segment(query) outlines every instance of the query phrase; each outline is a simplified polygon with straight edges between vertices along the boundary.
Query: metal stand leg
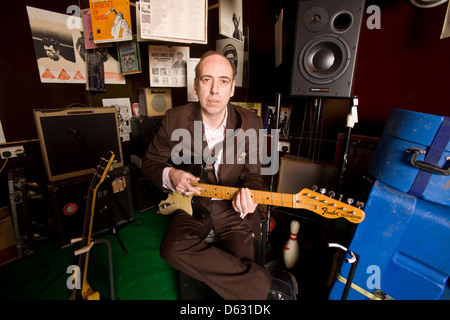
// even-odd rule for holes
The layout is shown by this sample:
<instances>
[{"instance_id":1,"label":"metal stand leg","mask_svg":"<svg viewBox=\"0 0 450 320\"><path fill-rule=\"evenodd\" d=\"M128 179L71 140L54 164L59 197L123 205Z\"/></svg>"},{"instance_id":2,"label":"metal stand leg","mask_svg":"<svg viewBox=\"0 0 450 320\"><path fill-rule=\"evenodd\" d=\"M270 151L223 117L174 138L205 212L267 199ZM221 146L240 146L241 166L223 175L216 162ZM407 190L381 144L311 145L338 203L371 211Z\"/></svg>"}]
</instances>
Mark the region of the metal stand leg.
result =
<instances>
[{"instance_id":1,"label":"metal stand leg","mask_svg":"<svg viewBox=\"0 0 450 320\"><path fill-rule=\"evenodd\" d=\"M108 251L108 261L109 269L110 289L110 296L111 300L115 300L115 296L114 277L113 268L112 253L111 244L109 240L105 239L97 239L96 241L95 239L95 244L103 243L107 245Z\"/></svg>"},{"instance_id":2,"label":"metal stand leg","mask_svg":"<svg viewBox=\"0 0 450 320\"><path fill-rule=\"evenodd\" d=\"M346 259L346 263L351 263L352 265L350 269L341 299L342 300L346 300L351 286L356 269L360 258L358 254L349 250L341 245L336 243L328 243L328 246L332 248L337 248L349 253L351 257L350 259Z\"/></svg>"}]
</instances>

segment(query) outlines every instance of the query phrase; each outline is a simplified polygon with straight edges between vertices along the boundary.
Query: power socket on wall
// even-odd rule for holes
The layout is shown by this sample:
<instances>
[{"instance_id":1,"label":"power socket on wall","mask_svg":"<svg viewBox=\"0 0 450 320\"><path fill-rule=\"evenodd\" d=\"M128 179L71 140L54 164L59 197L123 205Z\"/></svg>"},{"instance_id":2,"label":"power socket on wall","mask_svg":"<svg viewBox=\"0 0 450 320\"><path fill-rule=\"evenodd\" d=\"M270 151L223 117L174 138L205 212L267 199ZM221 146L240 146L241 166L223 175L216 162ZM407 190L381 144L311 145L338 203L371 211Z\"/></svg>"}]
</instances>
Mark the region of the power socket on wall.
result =
<instances>
[{"instance_id":1,"label":"power socket on wall","mask_svg":"<svg viewBox=\"0 0 450 320\"><path fill-rule=\"evenodd\" d=\"M25 151L23 146L21 145L17 145L19 146L8 147L0 148L0 153L1 159L12 158L24 155L24 153Z\"/></svg>"}]
</instances>

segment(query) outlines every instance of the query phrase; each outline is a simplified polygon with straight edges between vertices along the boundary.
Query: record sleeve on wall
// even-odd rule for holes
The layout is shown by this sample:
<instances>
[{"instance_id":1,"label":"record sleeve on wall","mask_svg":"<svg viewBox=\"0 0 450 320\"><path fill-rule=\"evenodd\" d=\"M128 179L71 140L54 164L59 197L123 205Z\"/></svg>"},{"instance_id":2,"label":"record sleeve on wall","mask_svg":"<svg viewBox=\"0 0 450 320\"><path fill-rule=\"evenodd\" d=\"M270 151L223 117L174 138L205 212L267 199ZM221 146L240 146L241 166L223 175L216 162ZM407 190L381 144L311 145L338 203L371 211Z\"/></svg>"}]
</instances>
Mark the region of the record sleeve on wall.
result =
<instances>
[{"instance_id":1,"label":"record sleeve on wall","mask_svg":"<svg viewBox=\"0 0 450 320\"><path fill-rule=\"evenodd\" d=\"M227 37L236 39L241 42L245 41L244 40L243 32L242 9L242 0L219 0L219 33Z\"/></svg>"},{"instance_id":2,"label":"record sleeve on wall","mask_svg":"<svg viewBox=\"0 0 450 320\"><path fill-rule=\"evenodd\" d=\"M82 27L81 18L53 12L27 6L27 10L31 32L35 49L41 83L86 83L85 47Z\"/></svg>"},{"instance_id":3,"label":"record sleeve on wall","mask_svg":"<svg viewBox=\"0 0 450 320\"><path fill-rule=\"evenodd\" d=\"M94 43L94 42L91 17L90 10L89 8L85 9L81 9L81 15L83 26L84 35L85 47L87 49L93 49L97 48L102 47L112 46L112 43L100 43L98 44Z\"/></svg>"},{"instance_id":4,"label":"record sleeve on wall","mask_svg":"<svg viewBox=\"0 0 450 320\"><path fill-rule=\"evenodd\" d=\"M226 38L224 39L220 39L216 41L216 51L221 53L232 63L233 63L236 69L236 78L235 76L236 83L236 87L242 87L243 82L244 50L244 43L231 38Z\"/></svg>"},{"instance_id":5,"label":"record sleeve on wall","mask_svg":"<svg viewBox=\"0 0 450 320\"><path fill-rule=\"evenodd\" d=\"M292 106L281 106L280 109L279 121L278 126L280 134L280 137L284 137L287 138L289 134L289 130L291 118ZM276 107L272 105L268 105L266 108L265 127L270 135L270 129L275 129L276 125Z\"/></svg>"},{"instance_id":6,"label":"record sleeve on wall","mask_svg":"<svg viewBox=\"0 0 450 320\"><path fill-rule=\"evenodd\" d=\"M119 126L119 130L120 136L122 141L130 141L131 125L131 118L132 116L131 103L129 98L112 98L108 99L102 99L103 107L115 107L117 111L118 122Z\"/></svg>"},{"instance_id":7,"label":"record sleeve on wall","mask_svg":"<svg viewBox=\"0 0 450 320\"><path fill-rule=\"evenodd\" d=\"M124 42L117 43L118 59L120 63L120 68L122 76L123 75L141 73L142 71L141 66L141 62L138 43L137 44L136 36L133 36L133 40Z\"/></svg>"},{"instance_id":8,"label":"record sleeve on wall","mask_svg":"<svg viewBox=\"0 0 450 320\"><path fill-rule=\"evenodd\" d=\"M132 40L131 20L130 5L128 0L89 0L90 6L92 27L94 42L99 43Z\"/></svg>"}]
</instances>

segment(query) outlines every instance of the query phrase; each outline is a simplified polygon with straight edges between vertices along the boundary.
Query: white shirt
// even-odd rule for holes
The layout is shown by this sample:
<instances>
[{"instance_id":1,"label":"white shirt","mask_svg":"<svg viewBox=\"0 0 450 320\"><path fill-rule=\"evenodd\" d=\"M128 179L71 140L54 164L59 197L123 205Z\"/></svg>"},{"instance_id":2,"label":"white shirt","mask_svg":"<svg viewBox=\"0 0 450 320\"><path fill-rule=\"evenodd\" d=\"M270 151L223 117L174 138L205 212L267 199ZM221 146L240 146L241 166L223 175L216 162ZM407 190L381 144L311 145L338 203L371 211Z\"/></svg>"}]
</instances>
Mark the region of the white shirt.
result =
<instances>
[{"instance_id":1,"label":"white shirt","mask_svg":"<svg viewBox=\"0 0 450 320\"><path fill-rule=\"evenodd\" d=\"M228 112L227 107L224 119L217 129L209 128L204 122L203 124L205 136L209 149L211 150L214 146L223 142L225 137L226 124L227 120ZM162 177L163 187L172 191L175 191L170 181L168 174L171 167L166 167L163 171ZM215 175L218 182L220 178L218 175L218 169L222 159L223 152L223 148L220 148L219 154L215 155L217 160L214 164Z\"/></svg>"}]
</instances>

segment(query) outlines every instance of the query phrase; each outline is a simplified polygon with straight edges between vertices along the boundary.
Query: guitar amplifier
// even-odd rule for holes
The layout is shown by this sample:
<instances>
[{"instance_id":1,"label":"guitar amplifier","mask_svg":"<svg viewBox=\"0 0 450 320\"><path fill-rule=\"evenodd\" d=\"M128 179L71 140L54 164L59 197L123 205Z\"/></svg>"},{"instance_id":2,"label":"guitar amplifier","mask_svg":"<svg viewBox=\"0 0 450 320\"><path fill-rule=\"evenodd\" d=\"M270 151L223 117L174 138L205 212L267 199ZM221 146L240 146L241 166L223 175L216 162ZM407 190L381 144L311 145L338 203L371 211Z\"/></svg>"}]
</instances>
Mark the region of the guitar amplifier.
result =
<instances>
[{"instance_id":1,"label":"guitar amplifier","mask_svg":"<svg viewBox=\"0 0 450 320\"><path fill-rule=\"evenodd\" d=\"M281 158L280 167L278 178L277 192L286 193L291 193L295 194L305 187L311 189L314 184L321 188L325 188L328 190L336 190L339 175L338 170L335 166L322 161L314 160L301 157L297 157L292 155L286 155Z\"/></svg>"},{"instance_id":2,"label":"guitar amplifier","mask_svg":"<svg viewBox=\"0 0 450 320\"><path fill-rule=\"evenodd\" d=\"M59 243L63 247L71 243L71 239L78 238L82 236L88 191L93 176L91 174L58 181L48 184L48 188L52 209L52 216ZM128 166L123 166L114 169L108 173L108 176L98 188L96 198L92 231L93 236L97 236L110 230L114 227L118 227L130 222L134 221L134 213L131 188L130 170Z\"/></svg>"},{"instance_id":3,"label":"guitar amplifier","mask_svg":"<svg viewBox=\"0 0 450 320\"><path fill-rule=\"evenodd\" d=\"M115 168L124 165L121 142L119 133L118 116L116 107L104 107L88 108L72 107L65 109L49 109L33 111L43 159L45 168L49 181L56 181L93 173L102 155L109 150L114 152L116 162L111 166Z\"/></svg>"}]
</instances>

